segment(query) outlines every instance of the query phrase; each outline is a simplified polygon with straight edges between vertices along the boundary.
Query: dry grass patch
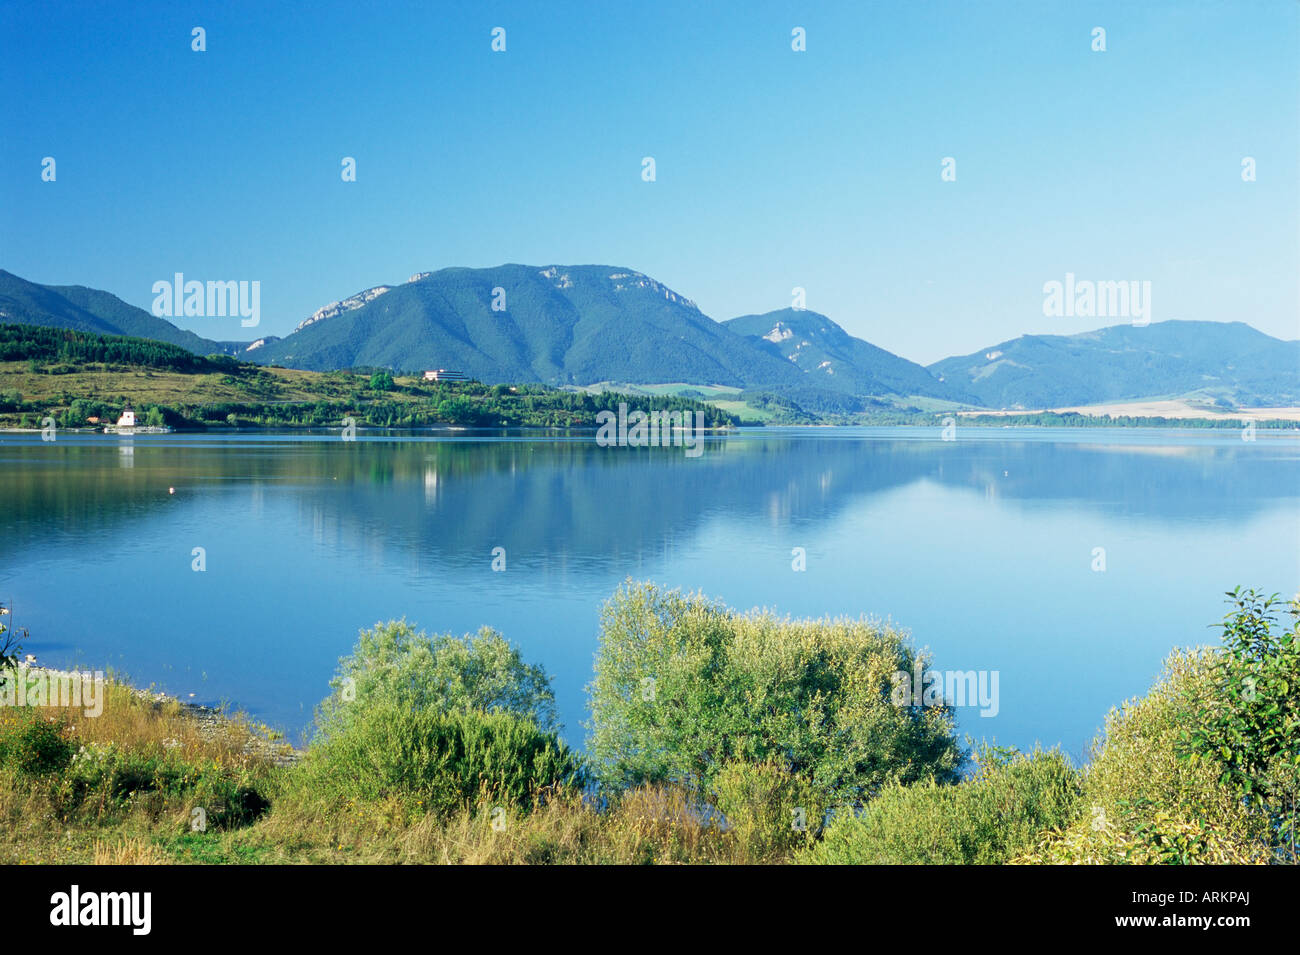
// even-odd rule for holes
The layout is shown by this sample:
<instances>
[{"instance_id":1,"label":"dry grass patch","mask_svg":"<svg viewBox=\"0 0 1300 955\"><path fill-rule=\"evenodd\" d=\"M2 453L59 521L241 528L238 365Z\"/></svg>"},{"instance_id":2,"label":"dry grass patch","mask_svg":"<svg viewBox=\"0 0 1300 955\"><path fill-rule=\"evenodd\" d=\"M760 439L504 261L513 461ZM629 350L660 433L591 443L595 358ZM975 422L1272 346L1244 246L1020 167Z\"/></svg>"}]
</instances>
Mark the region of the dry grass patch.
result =
<instances>
[{"instance_id":1,"label":"dry grass patch","mask_svg":"<svg viewBox=\"0 0 1300 955\"><path fill-rule=\"evenodd\" d=\"M126 837L115 841L96 840L94 847L93 864L98 865L153 865L168 864L170 860L165 853L149 840L139 837Z\"/></svg>"}]
</instances>

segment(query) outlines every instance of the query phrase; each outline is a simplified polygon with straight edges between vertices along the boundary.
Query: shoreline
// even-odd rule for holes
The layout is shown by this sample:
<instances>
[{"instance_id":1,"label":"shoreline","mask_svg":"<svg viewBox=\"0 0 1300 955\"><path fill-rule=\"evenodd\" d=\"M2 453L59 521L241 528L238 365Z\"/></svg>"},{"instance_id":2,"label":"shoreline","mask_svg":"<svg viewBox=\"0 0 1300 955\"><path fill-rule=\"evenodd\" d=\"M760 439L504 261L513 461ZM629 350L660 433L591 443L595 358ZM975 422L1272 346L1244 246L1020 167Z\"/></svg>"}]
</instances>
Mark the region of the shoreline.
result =
<instances>
[{"instance_id":1,"label":"shoreline","mask_svg":"<svg viewBox=\"0 0 1300 955\"><path fill-rule=\"evenodd\" d=\"M138 687L99 670L66 670L20 661L15 667L0 670L0 675L35 674L37 678L62 688L60 698L70 701L67 710L83 710L83 718L94 719L103 713L89 714L84 712L84 693L81 688L88 680L92 685L105 688L112 686L125 690L132 698L146 704L155 712L161 712L165 707L174 705L181 717L194 723L200 736L212 740L219 738L227 728L237 727L248 734L249 741L244 754L263 758L275 766L292 766L303 758L304 752L287 741L269 738L275 731L264 725L254 722L252 716L229 715L223 705L211 706L187 701L164 691ZM8 689L0 693L0 710L11 708L32 708L49 705L44 698L39 702L7 703ZM72 701L78 697L83 700L81 704ZM24 685L30 685L30 675ZM77 690L72 692L76 680Z\"/></svg>"},{"instance_id":2,"label":"shoreline","mask_svg":"<svg viewBox=\"0 0 1300 955\"><path fill-rule=\"evenodd\" d=\"M1236 430L1253 423L1257 430L1287 434L1300 432L1300 409L1275 409L1295 414L1287 417L1268 417L1264 414L1273 409L1246 409L1240 414L1231 413L1194 415L1182 417L1111 415L1085 415L1077 411L957 411L936 413L936 421L909 423L864 421L858 422L779 423L747 422L726 427L710 426L700 429L711 436L780 429L839 429L860 428L893 429L943 428L943 417L957 416L966 427L995 429L1070 430L1094 429L1226 431ZM343 431L337 426L277 424L196 428L176 427L129 431L106 431L100 428L57 428L58 434L103 435L116 438L176 434L234 434L315 433L328 434ZM594 425L563 427L535 425L508 425L486 426L448 424L417 427L394 427L356 426L356 433L394 433L421 434L437 432L484 433L534 432L541 434L596 434L601 429ZM1017 422L1005 424L993 419L1043 414L1070 415L1082 420L1046 423ZM0 434L42 434L45 429L19 426L0 426Z\"/></svg>"}]
</instances>

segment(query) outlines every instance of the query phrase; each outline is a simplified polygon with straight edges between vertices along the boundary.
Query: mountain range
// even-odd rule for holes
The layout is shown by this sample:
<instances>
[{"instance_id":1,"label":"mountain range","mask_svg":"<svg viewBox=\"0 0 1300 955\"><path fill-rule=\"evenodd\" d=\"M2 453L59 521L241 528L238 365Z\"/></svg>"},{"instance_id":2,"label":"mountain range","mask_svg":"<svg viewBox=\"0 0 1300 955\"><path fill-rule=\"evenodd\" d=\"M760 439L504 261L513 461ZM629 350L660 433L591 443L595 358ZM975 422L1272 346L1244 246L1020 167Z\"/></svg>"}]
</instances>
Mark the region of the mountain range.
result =
<instances>
[{"instance_id":1,"label":"mountain range","mask_svg":"<svg viewBox=\"0 0 1300 955\"><path fill-rule=\"evenodd\" d=\"M1168 321L1145 326L1119 325L1069 336L1026 335L965 356L951 357L928 366L942 381L973 394L980 405L995 408L1048 408L1129 400L1159 396L1197 396L1246 407L1300 405L1300 341L1281 341L1240 322Z\"/></svg>"},{"instance_id":2,"label":"mountain range","mask_svg":"<svg viewBox=\"0 0 1300 955\"><path fill-rule=\"evenodd\" d=\"M773 312L742 316L722 322L724 326L742 336L757 349L789 363L802 374L804 383L815 387L857 395L894 394L933 397L972 402L974 398L958 386L945 384L920 365L850 335L825 315L804 309L787 308Z\"/></svg>"},{"instance_id":3,"label":"mountain range","mask_svg":"<svg viewBox=\"0 0 1300 955\"><path fill-rule=\"evenodd\" d=\"M250 359L315 370L343 367L450 368L485 381L539 382L556 385L584 385L608 380L749 386L796 382L800 375L776 357L757 351L739 336L703 314L692 301L638 272L606 266L546 267L508 265L486 269L454 268L416 275L401 286L375 288L324 308L287 337L265 344Z\"/></svg>"},{"instance_id":4,"label":"mountain range","mask_svg":"<svg viewBox=\"0 0 1300 955\"><path fill-rule=\"evenodd\" d=\"M66 328L78 331L153 339L182 347L199 355L218 354L236 355L247 348L247 343L213 341L176 326L107 292L80 286L48 286L30 282L0 268L0 322L6 322Z\"/></svg>"},{"instance_id":5,"label":"mountain range","mask_svg":"<svg viewBox=\"0 0 1300 955\"><path fill-rule=\"evenodd\" d=\"M250 343L211 340L179 328L104 291L77 286L41 286L0 269L0 320L162 340L201 354L228 354L248 361L321 371L359 367L411 370L449 368L486 382L536 382L562 387L604 383L713 385L783 394L936 399L978 407L1038 409L1156 397L1194 396L1227 404L1262 407L1300 404L1300 342L1275 339L1241 322L1168 321L1143 327L1121 325L1069 336L1027 335L924 367L848 334L825 314L790 308L717 322L702 313L690 299L639 272L618 266L530 266L514 264L482 269L454 268L418 273L402 284L376 286L320 308L284 338L269 336Z\"/></svg>"}]
</instances>

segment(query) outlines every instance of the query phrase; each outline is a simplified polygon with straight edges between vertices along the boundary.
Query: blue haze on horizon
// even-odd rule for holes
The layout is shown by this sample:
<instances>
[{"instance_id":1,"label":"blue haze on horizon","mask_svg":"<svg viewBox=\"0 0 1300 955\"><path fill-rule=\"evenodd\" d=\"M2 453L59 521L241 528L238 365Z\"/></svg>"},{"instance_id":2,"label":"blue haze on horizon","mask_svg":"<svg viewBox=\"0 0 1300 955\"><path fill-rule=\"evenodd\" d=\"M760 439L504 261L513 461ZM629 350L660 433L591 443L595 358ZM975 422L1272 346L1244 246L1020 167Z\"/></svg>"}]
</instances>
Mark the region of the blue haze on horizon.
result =
<instances>
[{"instance_id":1,"label":"blue haze on horizon","mask_svg":"<svg viewBox=\"0 0 1300 955\"><path fill-rule=\"evenodd\" d=\"M1027 333L1075 333L1115 321L1043 316L1043 283L1064 278L1151 281L1153 319L1243 320L1278 338L1300 338L1300 147L1300 5L1282 0L1247 4L1121 3L546 4L312 3L310 10L256 3L2 3L1 7L0 266L39 283L92 285L148 309L157 279L260 280L263 323L243 330L236 317L174 320L216 340L286 333L323 303L444 266L606 264L639 269L688 297L716 320L789 306L794 286L807 289L807 305L875 344L925 364ZM357 158L358 182L340 181L343 156ZM41 182L42 157L56 157L58 181ZM656 157L657 182L641 181L641 157ZM190 51L192 27L206 28L207 52ZM956 158L957 182L940 181L942 158ZM489 49L494 26L507 29L506 53ZM1258 182L1241 181L1244 156L1256 158ZM807 52L791 51L793 27L806 28ZM1090 49L1095 26L1107 29L1107 52Z\"/></svg>"}]
</instances>

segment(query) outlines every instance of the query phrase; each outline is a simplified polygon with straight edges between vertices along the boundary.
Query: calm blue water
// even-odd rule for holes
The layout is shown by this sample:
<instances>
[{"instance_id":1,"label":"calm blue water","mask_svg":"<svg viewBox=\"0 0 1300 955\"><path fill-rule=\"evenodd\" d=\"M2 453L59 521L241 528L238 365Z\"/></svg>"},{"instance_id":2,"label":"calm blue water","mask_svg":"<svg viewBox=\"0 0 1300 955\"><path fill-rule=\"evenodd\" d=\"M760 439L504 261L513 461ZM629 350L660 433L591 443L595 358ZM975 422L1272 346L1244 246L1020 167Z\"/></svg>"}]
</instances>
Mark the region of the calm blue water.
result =
<instances>
[{"instance_id":1,"label":"calm blue water","mask_svg":"<svg viewBox=\"0 0 1300 955\"><path fill-rule=\"evenodd\" d=\"M1292 434L1242 442L1239 432L964 429L956 442L940 441L938 429L769 429L709 440L704 456L690 460L678 449L597 448L591 436L374 436L343 443L336 435L73 436L0 435L0 593L42 664L114 667L134 680L203 702L232 701L298 738L360 628L398 616L437 632L497 628L553 674L568 738L581 743L599 606L628 576L697 591L744 609L763 605L794 616L867 615L890 618L931 650L938 669L999 671L1000 711L993 719L960 710L963 732L1023 747L1042 740L1081 756L1108 708L1147 689L1171 647L1214 642L1225 590L1241 583L1293 595L1300 580L1300 441ZM791 571L793 547L806 548L807 571ZM492 549L506 548L507 571L492 572ZM206 548L206 573L190 569L194 547ZM1106 571L1092 570L1096 547L1105 548Z\"/></svg>"}]
</instances>

